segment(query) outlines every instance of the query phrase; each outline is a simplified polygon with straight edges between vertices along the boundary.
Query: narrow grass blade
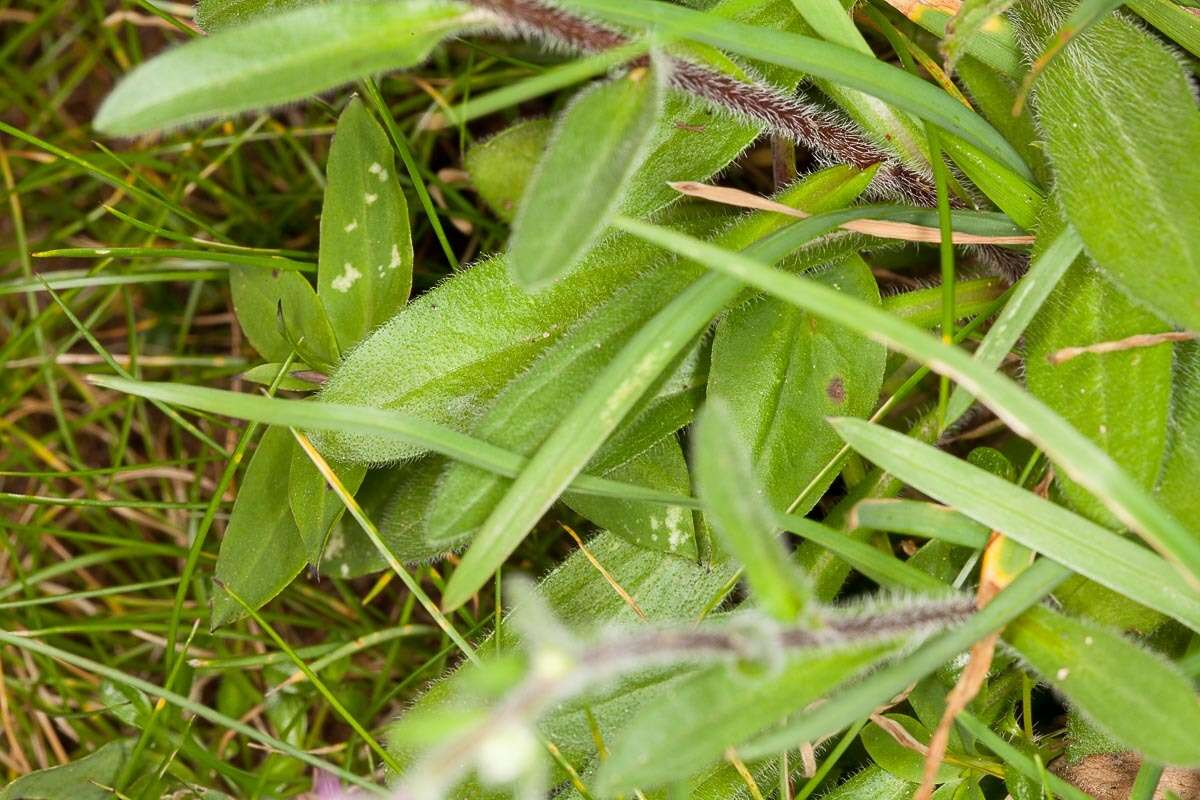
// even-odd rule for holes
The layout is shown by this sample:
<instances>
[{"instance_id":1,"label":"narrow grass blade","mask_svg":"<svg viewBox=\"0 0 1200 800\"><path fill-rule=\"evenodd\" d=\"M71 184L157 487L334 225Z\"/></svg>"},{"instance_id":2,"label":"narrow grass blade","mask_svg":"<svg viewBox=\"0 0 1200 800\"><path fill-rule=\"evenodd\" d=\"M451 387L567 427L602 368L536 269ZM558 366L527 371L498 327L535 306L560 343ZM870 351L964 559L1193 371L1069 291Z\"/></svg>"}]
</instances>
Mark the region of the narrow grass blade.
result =
<instances>
[{"instance_id":1,"label":"narrow grass blade","mask_svg":"<svg viewBox=\"0 0 1200 800\"><path fill-rule=\"evenodd\" d=\"M393 437L477 466L512 477L519 473L525 463L521 457L453 430L397 412L364 407L271 398L203 387L166 383L137 381L103 376L90 376L92 384L134 395L237 418L310 430L328 430ZM574 491L626 499L633 499L695 508L700 506L694 498L656 491L585 475L578 478L571 486Z\"/></svg>"},{"instance_id":2,"label":"narrow grass blade","mask_svg":"<svg viewBox=\"0 0 1200 800\"><path fill-rule=\"evenodd\" d=\"M615 225L806 309L819 316L838 322L921 362L956 381L992 409L1014 432L1035 442L1070 477L1088 489L1118 517L1174 563L1193 587L1200 583L1200 541L1118 467L1106 453L1005 376L983 367L963 351L945 343L873 306L802 277L782 272L746 255L732 252L659 226L623 217ZM1194 600L1195 591L1187 593Z\"/></svg>"},{"instance_id":3,"label":"narrow grass blade","mask_svg":"<svg viewBox=\"0 0 1200 800\"><path fill-rule=\"evenodd\" d=\"M741 564L757 604L776 619L793 622L804 612L812 593L804 576L789 559L778 540L778 533L765 489L758 481L728 405L721 400L710 400L695 425L695 448L693 459L697 490L706 506L705 514L726 550Z\"/></svg>"},{"instance_id":4,"label":"narrow grass blade","mask_svg":"<svg viewBox=\"0 0 1200 800\"><path fill-rule=\"evenodd\" d=\"M897 432L851 418L839 418L830 422L855 450L915 488L1093 580L1200 631L1200 595L1165 560L1133 542L960 459Z\"/></svg>"}]
</instances>

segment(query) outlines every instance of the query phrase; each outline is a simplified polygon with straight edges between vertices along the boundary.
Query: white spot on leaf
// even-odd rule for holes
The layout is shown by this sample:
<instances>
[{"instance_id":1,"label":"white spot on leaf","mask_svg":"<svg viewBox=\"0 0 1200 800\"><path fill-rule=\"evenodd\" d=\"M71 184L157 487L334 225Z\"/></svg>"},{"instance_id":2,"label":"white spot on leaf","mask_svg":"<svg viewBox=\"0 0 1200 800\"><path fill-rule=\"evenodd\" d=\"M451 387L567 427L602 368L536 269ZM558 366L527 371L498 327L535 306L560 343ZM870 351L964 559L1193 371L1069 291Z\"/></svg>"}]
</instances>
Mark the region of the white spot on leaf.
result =
<instances>
[{"instance_id":1,"label":"white spot on leaf","mask_svg":"<svg viewBox=\"0 0 1200 800\"><path fill-rule=\"evenodd\" d=\"M378 195L369 192L364 194L364 201L366 205L371 205L377 201Z\"/></svg>"},{"instance_id":2,"label":"white spot on leaf","mask_svg":"<svg viewBox=\"0 0 1200 800\"><path fill-rule=\"evenodd\" d=\"M398 246L397 244L393 244L391 251L391 259L388 266L389 269L395 269L401 266L402 262Z\"/></svg>"},{"instance_id":3,"label":"white spot on leaf","mask_svg":"<svg viewBox=\"0 0 1200 800\"><path fill-rule=\"evenodd\" d=\"M1057 680L1061 681L1066 679L1069 674L1069 669L1066 667L1062 667L1057 671L1056 676Z\"/></svg>"},{"instance_id":4,"label":"white spot on leaf","mask_svg":"<svg viewBox=\"0 0 1200 800\"><path fill-rule=\"evenodd\" d=\"M331 284L334 289L342 293L348 292L353 285L362 275L351 263L347 262L344 266L342 274L333 279Z\"/></svg>"},{"instance_id":5,"label":"white spot on leaf","mask_svg":"<svg viewBox=\"0 0 1200 800\"><path fill-rule=\"evenodd\" d=\"M345 226L344 231L348 233L353 232L358 227L358 223L356 219L355 219Z\"/></svg>"}]
</instances>

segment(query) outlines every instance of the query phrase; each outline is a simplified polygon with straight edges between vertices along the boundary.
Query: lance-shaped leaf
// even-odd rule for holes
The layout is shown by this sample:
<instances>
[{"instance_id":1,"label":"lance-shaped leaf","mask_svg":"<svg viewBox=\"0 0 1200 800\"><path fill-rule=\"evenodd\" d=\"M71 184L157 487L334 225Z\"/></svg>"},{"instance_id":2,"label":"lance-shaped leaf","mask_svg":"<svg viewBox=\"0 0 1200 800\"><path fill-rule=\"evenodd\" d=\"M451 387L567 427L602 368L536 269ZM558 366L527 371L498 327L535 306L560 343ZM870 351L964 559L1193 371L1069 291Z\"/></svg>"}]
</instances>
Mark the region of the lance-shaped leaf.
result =
<instances>
[{"instance_id":1,"label":"lance-shaped leaf","mask_svg":"<svg viewBox=\"0 0 1200 800\"><path fill-rule=\"evenodd\" d=\"M293 451L298 448L290 432L283 427L269 427L261 438L243 478L219 552L214 577L222 584L227 585L252 608L259 608L278 594L299 574L307 562L304 545L284 494ZM214 596L211 625L215 628L244 616L244 609L231 597L218 587Z\"/></svg>"},{"instance_id":2,"label":"lance-shaped leaf","mask_svg":"<svg viewBox=\"0 0 1200 800\"><path fill-rule=\"evenodd\" d=\"M664 91L659 68L637 68L622 78L598 84L583 91L563 113L517 213L509 246L509 268L514 280L527 289L537 289L574 268L606 228L612 213L619 207L629 182L647 155L662 104Z\"/></svg>"},{"instance_id":3,"label":"lance-shaped leaf","mask_svg":"<svg viewBox=\"0 0 1200 800\"><path fill-rule=\"evenodd\" d=\"M1200 595L1161 557L1125 538L968 463L894 431L854 419L844 418L831 421L843 439L861 454L915 488L1093 580L1176 619L1195 630L1200 630Z\"/></svg>"},{"instance_id":4,"label":"lance-shaped leaf","mask_svg":"<svg viewBox=\"0 0 1200 800\"><path fill-rule=\"evenodd\" d=\"M1065 275L1027 330L1026 381L1029 390L1104 450L1133 479L1149 490L1157 478L1166 443L1171 389L1172 347L1170 343L1106 353L1084 353L1062 362L1054 355L1064 348L1089 345L1165 331L1168 327L1145 309L1132 303L1083 257ZM1061 474L1056 478L1073 507L1091 518L1111 526L1118 523L1097 499L1068 477Z\"/></svg>"},{"instance_id":5,"label":"lance-shaped leaf","mask_svg":"<svg viewBox=\"0 0 1200 800\"><path fill-rule=\"evenodd\" d=\"M1190 680L1165 659L1096 624L1073 619L1043 607L1033 607L1006 628L1003 640L1037 671L1049 685L1065 695L1073 706L1115 739L1157 763L1194 767L1200 764L1200 703Z\"/></svg>"},{"instance_id":6,"label":"lance-shaped leaf","mask_svg":"<svg viewBox=\"0 0 1200 800\"><path fill-rule=\"evenodd\" d=\"M756 477L773 509L787 509L841 447L841 440L825 421L826 416L868 416L877 404L886 360L885 348L848 329L816 317L780 300L768 298L736 308L719 323L714 341L708 396L720 399L728 406L733 433L750 454ZM868 265L856 255L813 278L877 306L880 302L878 287ZM816 501L824 487L809 494ZM801 507L794 512L803 515L809 510ZM830 474L826 485L837 476Z\"/></svg>"},{"instance_id":7,"label":"lance-shaped leaf","mask_svg":"<svg viewBox=\"0 0 1200 800\"><path fill-rule=\"evenodd\" d=\"M462 429L469 427L502 387L525 368L579 318L608 299L615 289L663 257L648 246L623 247L631 241L622 236L600 247L587 266L532 298L509 281L504 257L488 259L460 273L417 298L355 348L322 389L321 400L398 410ZM314 437L314 442L328 456L347 461L382 463L416 456L423 451L394 440L359 435L327 434Z\"/></svg>"},{"instance_id":8,"label":"lance-shaped leaf","mask_svg":"<svg viewBox=\"0 0 1200 800\"><path fill-rule=\"evenodd\" d=\"M1056 189L1068 219L1079 232L1089 255L1127 292L1171 322L1188 327L1200 327L1200 294L1179 288L1193 285L1200 270L1200 227L1191 222L1200 217L1200 160L1194 156L1200 145L1200 115L1191 86L1178 58L1148 33L1118 15L1109 15L1072 39L1038 79L1034 91L1037 115L1055 174ZM1016 5L1019 34L1026 52L1035 57L1067 18L1061 4L1041 0ZM1121 201L1112 202L1115 180Z\"/></svg>"},{"instance_id":9,"label":"lance-shaped leaf","mask_svg":"<svg viewBox=\"0 0 1200 800\"><path fill-rule=\"evenodd\" d=\"M463 6L427 0L333 3L302 8L258 19L190 42L168 51L134 69L104 101L94 121L96 129L106 134L127 136L159 128L291 102L377 72L408 67L421 62L438 42L471 26L470 11Z\"/></svg>"},{"instance_id":10,"label":"lance-shaped leaf","mask_svg":"<svg viewBox=\"0 0 1200 800\"><path fill-rule=\"evenodd\" d=\"M698 492L705 505L705 515L723 546L744 568L747 580L758 604L775 618L786 621L796 620L804 611L811 596L811 589L778 540L778 529L766 491L754 473L747 451L738 434L732 410L723 401L714 398L709 400L696 425L693 459Z\"/></svg>"},{"instance_id":11,"label":"lance-shaped leaf","mask_svg":"<svg viewBox=\"0 0 1200 800\"><path fill-rule=\"evenodd\" d=\"M396 176L392 148L385 133L357 97L349 103L337 122L327 166L327 181L321 215L318 279L318 292L342 351L347 351L379 325L391 318L407 301L411 289L413 256L407 205Z\"/></svg>"}]
</instances>

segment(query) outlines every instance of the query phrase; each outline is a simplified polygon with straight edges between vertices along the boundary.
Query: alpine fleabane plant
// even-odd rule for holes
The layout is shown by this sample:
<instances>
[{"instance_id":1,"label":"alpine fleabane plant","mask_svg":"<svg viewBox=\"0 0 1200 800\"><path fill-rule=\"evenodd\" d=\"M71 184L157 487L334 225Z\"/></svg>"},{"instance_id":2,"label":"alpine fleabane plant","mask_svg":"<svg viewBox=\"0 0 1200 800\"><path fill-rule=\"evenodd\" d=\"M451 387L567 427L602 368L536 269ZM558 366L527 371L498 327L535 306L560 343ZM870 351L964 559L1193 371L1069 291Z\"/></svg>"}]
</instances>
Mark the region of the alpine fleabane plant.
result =
<instances>
[{"instance_id":1,"label":"alpine fleabane plant","mask_svg":"<svg viewBox=\"0 0 1200 800\"><path fill-rule=\"evenodd\" d=\"M188 38L129 69L95 111L94 130L122 152L79 155L38 136L49 115L0 131L48 154L43 168L14 176L4 140L0 160L26 274L3 291L28 299L4 358L19 368L56 321L95 352L87 379L56 382L48 360L19 389L49 393L6 416L0 434L44 408L56 424L18 456L0 458L0 480L79 480L70 499L5 488L4 503L27 502L1 566L0 612L29 615L0 628L0 695L13 675L39 725L15 724L0 696L10 798L196 796L719 800L1088 797L1096 757L1128 765L1129 796L1147 800L1200 766L1200 224L1200 116L1195 85L1200 19L1186 3L941 0L199 0L193 29L170 3L124 14ZM60 169L118 189L103 200L115 227L36 225L40 257L100 259L95 271L32 278L23 196L55 182ZM236 320L234 361L160 353L159 318L177 320L180 350L196 320ZM111 605L138 636L102 649L92 599L137 591L152 597ZM79 417L107 461L76 445L70 412L102 401L123 409L120 423ZM131 292L182 279L196 287L178 310L140 307ZM40 587L79 604L79 619L44 618ZM34 772L21 744L25 735L64 764ZM129 493L112 474L161 490L190 475L160 501ZM145 381L144 370L204 363L211 369ZM166 458L148 419L166 423L178 457ZM63 565L48 564L26 537L45 534ZM65 524L35 509L57 503L82 515ZM141 258L174 259L180 269L124 267ZM117 63L141 50L108 34ZM75 569L83 589L46 583ZM26 688L38 663L46 688Z\"/></svg>"}]
</instances>

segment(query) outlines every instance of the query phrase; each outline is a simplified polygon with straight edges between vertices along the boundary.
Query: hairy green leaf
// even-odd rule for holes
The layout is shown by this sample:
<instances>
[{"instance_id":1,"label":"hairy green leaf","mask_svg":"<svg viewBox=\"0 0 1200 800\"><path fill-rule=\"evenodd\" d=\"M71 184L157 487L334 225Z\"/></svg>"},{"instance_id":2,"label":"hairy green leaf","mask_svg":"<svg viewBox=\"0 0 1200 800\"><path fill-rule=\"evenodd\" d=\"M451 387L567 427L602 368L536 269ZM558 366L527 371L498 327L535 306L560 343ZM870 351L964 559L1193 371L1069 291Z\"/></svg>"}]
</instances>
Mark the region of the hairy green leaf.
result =
<instances>
[{"instance_id":1,"label":"hairy green leaf","mask_svg":"<svg viewBox=\"0 0 1200 800\"><path fill-rule=\"evenodd\" d=\"M1191 682L1165 659L1096 624L1075 620L1042 607L1032 608L1005 629L1004 641L1070 701L1071 705L1124 745L1157 762L1182 766L1200 765L1200 703Z\"/></svg>"},{"instance_id":2,"label":"hairy green leaf","mask_svg":"<svg viewBox=\"0 0 1200 800\"><path fill-rule=\"evenodd\" d=\"M1060 363L1050 360L1063 348L1092 345L1167 330L1167 326L1150 313L1126 299L1086 258L1078 260L1061 280L1026 332L1026 384L1031 392L1109 454L1131 478L1150 490L1158 475L1166 444L1171 385L1172 345L1168 343L1110 353L1085 353ZM1119 524L1100 502L1068 476L1056 477L1071 505L1084 514L1107 525Z\"/></svg>"},{"instance_id":3,"label":"hairy green leaf","mask_svg":"<svg viewBox=\"0 0 1200 800\"><path fill-rule=\"evenodd\" d=\"M1200 528L1200 494L1196 487L1200 486L1200 344L1192 342L1177 347L1174 371L1174 383L1172 392L1170 428L1167 451L1159 481L1158 492L1163 503L1182 520L1189 521L1193 529Z\"/></svg>"},{"instance_id":4,"label":"hairy green leaf","mask_svg":"<svg viewBox=\"0 0 1200 800\"><path fill-rule=\"evenodd\" d=\"M550 119L536 118L518 122L486 140L475 144L467 152L464 165L477 192L498 217L509 222L513 221L526 187L554 129L554 124Z\"/></svg>"},{"instance_id":5,"label":"hairy green leaf","mask_svg":"<svg viewBox=\"0 0 1200 800\"><path fill-rule=\"evenodd\" d=\"M204 30L211 33L226 27L237 25L292 9L315 4L318 0L200 0L196 3L195 18L198 25Z\"/></svg>"},{"instance_id":6,"label":"hairy green leaf","mask_svg":"<svg viewBox=\"0 0 1200 800\"><path fill-rule=\"evenodd\" d=\"M886 355L885 348L843 327L828 322L774 298L765 298L737 308L720 321L714 341L708 395L728 405L734 432L751 456L756 478L765 490L768 503L775 509L788 508L842 444L825 420L828 415L868 416L875 408L883 378ZM880 303L878 287L867 264L856 256L814 276L815 280L876 305ZM801 508L794 511L802 516L809 509Z\"/></svg>"},{"instance_id":7,"label":"hairy green leaf","mask_svg":"<svg viewBox=\"0 0 1200 800\"><path fill-rule=\"evenodd\" d=\"M1183 326L1200 327L1200 295L1179 289L1193 283L1200 272L1200 228L1190 222L1200 217L1200 161L1194 157L1200 145L1200 113L1189 81L1176 57L1151 36L1118 15L1110 15L1074 38L1047 68L1035 85L1036 112L1055 174L1056 189L1068 219L1080 233L1089 255L1126 291L1170 321ZM1017 5L1018 31L1026 52L1035 56L1065 20L1065 9L1058 4L1040 0ZM1119 181L1121 203L1112 202L1113 180Z\"/></svg>"},{"instance_id":8,"label":"hairy green leaf","mask_svg":"<svg viewBox=\"0 0 1200 800\"><path fill-rule=\"evenodd\" d=\"M411 289L413 256L407 205L396 176L393 151L387 136L359 99L353 98L339 117L326 169L327 181L321 215L318 279L318 292L342 351L348 351L376 327L391 318L407 301Z\"/></svg>"},{"instance_id":9,"label":"hairy green leaf","mask_svg":"<svg viewBox=\"0 0 1200 800\"><path fill-rule=\"evenodd\" d=\"M574 268L605 229L612 213L619 207L628 184L645 157L661 110L664 89L658 68L636 69L623 78L596 84L580 93L563 113L525 193L513 224L508 253L509 270L515 281L528 290L538 289Z\"/></svg>"},{"instance_id":10,"label":"hairy green leaf","mask_svg":"<svg viewBox=\"0 0 1200 800\"><path fill-rule=\"evenodd\" d=\"M461 6L429 0L407 0L403 2L358 2L315 5L260 18L184 44L136 67L105 100L93 121L96 129L107 134L128 136L139 132L291 102L379 71L409 67L421 62L439 41L472 25L468 12Z\"/></svg>"}]
</instances>

